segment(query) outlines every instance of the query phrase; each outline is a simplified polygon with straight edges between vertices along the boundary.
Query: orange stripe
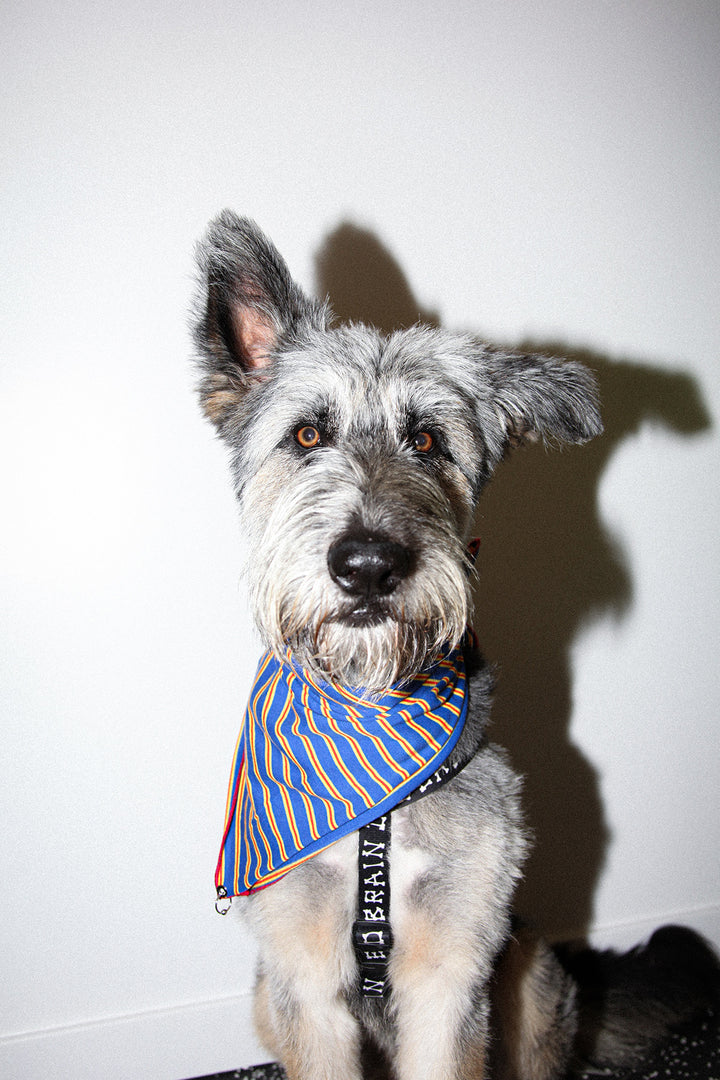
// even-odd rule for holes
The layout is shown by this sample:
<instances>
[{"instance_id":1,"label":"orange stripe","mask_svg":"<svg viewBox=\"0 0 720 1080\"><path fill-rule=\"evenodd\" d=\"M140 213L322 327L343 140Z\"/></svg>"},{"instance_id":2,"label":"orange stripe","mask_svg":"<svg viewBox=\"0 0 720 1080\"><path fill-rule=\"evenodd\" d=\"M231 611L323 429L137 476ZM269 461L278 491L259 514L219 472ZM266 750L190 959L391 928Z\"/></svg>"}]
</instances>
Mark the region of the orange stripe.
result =
<instances>
[{"instance_id":1,"label":"orange stripe","mask_svg":"<svg viewBox=\"0 0 720 1080\"><path fill-rule=\"evenodd\" d=\"M352 817L353 811L352 804L342 796L321 766L311 739L307 736L300 735L308 755L312 761L318 777L321 779L329 793L343 805L347 813ZM324 744L328 745L328 741L316 727L308 702L308 687L303 685L301 693L301 701L303 708L306 722L312 733L323 739Z\"/></svg>"},{"instance_id":2,"label":"orange stripe","mask_svg":"<svg viewBox=\"0 0 720 1080\"><path fill-rule=\"evenodd\" d=\"M311 741L299 731L301 717L297 715L292 728L293 733L304 745L308 754L315 764L316 772L320 774L320 768ZM321 800L326 809L330 826L334 829L338 827L334 806L331 799L316 793L315 797ZM330 783L329 779L322 774L329 792L348 809L351 805L339 795L335 787ZM306 772L298 762L296 762L307 782L307 786L310 787Z\"/></svg>"},{"instance_id":3,"label":"orange stripe","mask_svg":"<svg viewBox=\"0 0 720 1080\"><path fill-rule=\"evenodd\" d=\"M391 739L392 738L404 749L408 756L421 765L425 765L425 759L419 752L415 750L409 741L408 741L397 732L392 725L384 721L378 721ZM417 731L430 743L437 749L438 745L432 738L430 734L416 721L411 721L411 715L404 710L399 710L399 713L412 729ZM425 715L432 715L429 711ZM417 699L420 704L424 704Z\"/></svg>"},{"instance_id":4,"label":"orange stripe","mask_svg":"<svg viewBox=\"0 0 720 1080\"><path fill-rule=\"evenodd\" d=\"M367 774L373 778L378 785L388 794L395 789L393 785L382 777L371 764L358 744L349 737L338 727L338 722L329 714L327 718L330 728L345 741ZM371 739L378 751L390 767L396 772L402 775L403 771L388 754L380 739L366 730L358 721L356 725L357 729ZM409 774L405 773L405 779Z\"/></svg>"},{"instance_id":5,"label":"orange stripe","mask_svg":"<svg viewBox=\"0 0 720 1080\"><path fill-rule=\"evenodd\" d=\"M257 873L259 873L263 861L263 857L258 844L258 838L262 842L266 855L266 861L269 865L272 860L272 855L265 836L259 825L259 820L254 808L254 803L248 802L246 820L243 825L243 836L247 850L255 849ZM236 833L236 874L240 872L239 828ZM248 860L245 878L247 882L252 877L250 860Z\"/></svg>"},{"instance_id":6,"label":"orange stripe","mask_svg":"<svg viewBox=\"0 0 720 1080\"><path fill-rule=\"evenodd\" d=\"M440 749L442 745L430 732L430 731L417 721L413 719L410 715L406 715L404 712L400 712L409 728L418 732L436 752ZM446 728L444 724L440 724L446 732L452 731L452 726Z\"/></svg>"},{"instance_id":7,"label":"orange stripe","mask_svg":"<svg viewBox=\"0 0 720 1080\"><path fill-rule=\"evenodd\" d=\"M288 766L286 758L282 757L282 770L286 785L278 783L278 787L284 806L286 820L291 832L295 846L300 849L304 846L300 837L293 807L286 788L289 787ZM278 727L291 711L292 695L288 694L282 710L276 721ZM266 738L266 744L265 763L268 776L275 778L271 768L270 747L270 739ZM284 849L284 845L280 845L284 859L288 857ZM272 823L274 833L275 832L274 821Z\"/></svg>"},{"instance_id":8,"label":"orange stripe","mask_svg":"<svg viewBox=\"0 0 720 1080\"><path fill-rule=\"evenodd\" d=\"M291 832L296 849L304 846L302 843L298 830L294 811L287 792L287 788L282 783L279 787L285 810L286 820Z\"/></svg>"},{"instance_id":9,"label":"orange stripe","mask_svg":"<svg viewBox=\"0 0 720 1080\"><path fill-rule=\"evenodd\" d=\"M282 838L276 826L271 809L270 792L259 771L254 736L254 724L249 724L249 731L251 738L251 747L252 757L255 767L255 773L263 793L263 803L267 821L276 840L283 861L288 857ZM274 697L280 678L280 670L268 683L269 689L267 698L261 714L261 723L267 735L267 714L269 703ZM272 775L269 766L269 740L266 739L265 748L265 759L269 775ZM268 849L268 865L272 865L273 861L270 851Z\"/></svg>"},{"instance_id":10,"label":"orange stripe","mask_svg":"<svg viewBox=\"0 0 720 1080\"><path fill-rule=\"evenodd\" d=\"M411 775L391 757L388 751L385 740L374 734L362 723L360 717L355 715L349 710L350 717L358 731L372 741L376 750L389 766L405 780ZM387 722L384 717L376 717L376 722L390 739L403 746L407 754L412 749L404 745L404 741ZM367 768L382 785L382 780L378 777L376 771L368 763ZM395 790L392 786L389 790Z\"/></svg>"},{"instance_id":11,"label":"orange stripe","mask_svg":"<svg viewBox=\"0 0 720 1080\"><path fill-rule=\"evenodd\" d=\"M263 684L261 680L272 658L272 654L268 651L262 659L251 690L251 694L248 705L248 709L252 715L256 715L258 701L271 683L273 677L269 676Z\"/></svg>"},{"instance_id":12,"label":"orange stripe","mask_svg":"<svg viewBox=\"0 0 720 1080\"><path fill-rule=\"evenodd\" d=\"M461 710L451 704L451 698L447 700L441 701L439 705L432 706L421 698L414 698L407 698L409 707L416 704L424 715L440 725L446 733L450 733L453 729L454 725L448 723L442 716L442 712L446 709L457 716L461 714ZM400 715L407 716L406 710L400 710ZM464 696L462 689L460 692L461 699ZM457 696L454 691L452 697Z\"/></svg>"},{"instance_id":13,"label":"orange stripe","mask_svg":"<svg viewBox=\"0 0 720 1080\"><path fill-rule=\"evenodd\" d=\"M284 749L283 766L283 775L287 786L291 786L289 762L293 762L300 773L302 787L295 790L302 800L306 814L308 826L313 840L319 839L320 834L315 813L310 799L302 788L308 789L310 785L306 771L295 757L281 724L279 721L276 730L276 737ZM291 732L297 736L297 727L299 719L294 708L287 713L294 717ZM291 673L288 679L288 686L292 697L292 683L296 677ZM326 799L323 801L328 809L332 806L330 801ZM328 813L328 818L332 817Z\"/></svg>"},{"instance_id":14,"label":"orange stripe","mask_svg":"<svg viewBox=\"0 0 720 1080\"><path fill-rule=\"evenodd\" d=\"M364 801L367 806L372 805L372 799L347 768L339 755L334 743L330 740L316 728L315 729L319 737L323 738L329 752L336 766L348 783ZM332 723L333 719L330 713L329 706L324 697L320 701L320 705L323 715L328 722Z\"/></svg>"},{"instance_id":15,"label":"orange stripe","mask_svg":"<svg viewBox=\"0 0 720 1080\"><path fill-rule=\"evenodd\" d=\"M260 665L255 685L256 689L249 704L249 714L251 721L257 720L257 706L262 694L267 691L265 706L261 713L261 721L267 735L267 702L273 698L279 679L279 671L261 683L261 677L266 670L272 655L267 653ZM258 763L255 739L255 722L250 722L248 726L248 748L253 760L256 775L263 793L263 803L266 818L274 835L283 859L287 858L287 852L275 825L274 816L271 812L269 790L264 783L258 770ZM256 853L258 873L263 861L258 842L260 840L267 856L266 861L268 866L273 866L273 853L255 812L249 814L243 834L248 850L252 847ZM239 829L236 828L236 841L235 864L237 874L240 868ZM250 869L249 863L245 875L246 884L249 878ZM265 745L266 767L267 761L268 742L266 738Z\"/></svg>"},{"instance_id":16,"label":"orange stripe","mask_svg":"<svg viewBox=\"0 0 720 1080\"><path fill-rule=\"evenodd\" d=\"M255 870L254 874L250 859L247 860L244 878L245 885L249 886L253 878L259 875L262 862L262 856L256 840L256 834L259 835L268 854L268 864L270 860L270 855L264 835L257 825L253 829L253 821L257 822L257 816L251 807L246 825L246 830L244 834L247 850L254 849L255 853ZM239 877L241 867L238 848L236 855L236 873Z\"/></svg>"}]
</instances>

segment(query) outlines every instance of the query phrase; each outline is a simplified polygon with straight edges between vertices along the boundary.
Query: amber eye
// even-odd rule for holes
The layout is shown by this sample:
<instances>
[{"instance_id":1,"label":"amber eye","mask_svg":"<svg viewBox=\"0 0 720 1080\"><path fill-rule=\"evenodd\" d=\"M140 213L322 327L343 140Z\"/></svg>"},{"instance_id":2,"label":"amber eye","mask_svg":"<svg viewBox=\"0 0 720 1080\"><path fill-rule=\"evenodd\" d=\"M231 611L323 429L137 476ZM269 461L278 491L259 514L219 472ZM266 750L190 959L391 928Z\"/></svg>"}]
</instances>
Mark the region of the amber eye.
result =
<instances>
[{"instance_id":1,"label":"amber eye","mask_svg":"<svg viewBox=\"0 0 720 1080\"><path fill-rule=\"evenodd\" d=\"M317 428L311 425L303 425L295 431L295 438L299 445L304 449L311 449L317 446L321 443L321 438L320 433Z\"/></svg>"},{"instance_id":2,"label":"amber eye","mask_svg":"<svg viewBox=\"0 0 720 1080\"><path fill-rule=\"evenodd\" d=\"M434 441L432 435L426 431L416 433L411 440L413 449L421 453L425 454L431 451L434 446Z\"/></svg>"}]
</instances>

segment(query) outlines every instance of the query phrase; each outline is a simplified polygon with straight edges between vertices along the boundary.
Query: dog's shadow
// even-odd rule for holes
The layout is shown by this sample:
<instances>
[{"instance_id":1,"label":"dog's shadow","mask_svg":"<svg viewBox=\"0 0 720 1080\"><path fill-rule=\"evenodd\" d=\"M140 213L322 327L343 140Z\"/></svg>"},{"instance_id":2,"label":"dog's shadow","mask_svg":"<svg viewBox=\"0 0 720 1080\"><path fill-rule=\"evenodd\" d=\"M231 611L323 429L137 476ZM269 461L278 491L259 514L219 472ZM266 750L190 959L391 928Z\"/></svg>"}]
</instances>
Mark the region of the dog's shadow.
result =
<instances>
[{"instance_id":1,"label":"dog's shadow","mask_svg":"<svg viewBox=\"0 0 720 1080\"><path fill-rule=\"evenodd\" d=\"M599 380L605 435L584 447L550 455L540 446L525 448L504 462L481 498L477 519L481 542L474 625L487 658L498 666L499 678L493 716L492 738L507 748L516 767L525 775L525 806L536 844L517 898L517 907L544 935L583 934L591 923L594 890L608 841L597 771L571 740L570 650L580 627L599 614L622 616L632 601L632 577L621 550L599 518L598 489L606 464L619 445L646 421L654 421L681 435L693 435L711 424L694 379L684 372L610 360L597 354L573 352L553 343L525 343L522 348L581 360L594 370ZM318 296L327 295L338 318L370 323L387 332L419 322L438 324L437 313L420 309L396 260L372 233L345 222L329 235L316 257Z\"/></svg>"}]
</instances>

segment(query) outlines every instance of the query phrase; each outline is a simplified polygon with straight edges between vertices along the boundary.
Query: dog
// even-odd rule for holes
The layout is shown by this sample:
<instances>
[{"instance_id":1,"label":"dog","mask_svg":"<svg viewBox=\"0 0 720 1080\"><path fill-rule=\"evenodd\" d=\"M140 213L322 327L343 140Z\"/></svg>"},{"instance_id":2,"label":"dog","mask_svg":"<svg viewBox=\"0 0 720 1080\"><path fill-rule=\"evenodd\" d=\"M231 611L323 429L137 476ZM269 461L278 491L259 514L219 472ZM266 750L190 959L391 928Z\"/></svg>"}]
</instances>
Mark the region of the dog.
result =
<instances>
[{"instance_id":1,"label":"dog","mask_svg":"<svg viewBox=\"0 0 720 1080\"><path fill-rule=\"evenodd\" d=\"M599 1067L632 1063L656 1036L706 1002L717 985L717 966L707 947L687 930L664 929L646 947L619 959L558 954L512 919L512 898L528 848L518 779L504 752L486 739L494 678L472 636L472 519L481 490L509 449L530 439L580 445L603 431L594 377L581 364L502 351L465 335L420 325L385 336L367 325L336 325L328 305L305 296L275 248L253 222L226 211L213 222L198 249L201 283L194 325L202 409L226 444L248 545L247 579L254 620L266 647L236 752L217 883L221 905L238 895L260 943L254 1017L262 1040L293 1080L360 1080L371 1071L400 1080L551 1080L588 1061Z\"/></svg>"}]
</instances>

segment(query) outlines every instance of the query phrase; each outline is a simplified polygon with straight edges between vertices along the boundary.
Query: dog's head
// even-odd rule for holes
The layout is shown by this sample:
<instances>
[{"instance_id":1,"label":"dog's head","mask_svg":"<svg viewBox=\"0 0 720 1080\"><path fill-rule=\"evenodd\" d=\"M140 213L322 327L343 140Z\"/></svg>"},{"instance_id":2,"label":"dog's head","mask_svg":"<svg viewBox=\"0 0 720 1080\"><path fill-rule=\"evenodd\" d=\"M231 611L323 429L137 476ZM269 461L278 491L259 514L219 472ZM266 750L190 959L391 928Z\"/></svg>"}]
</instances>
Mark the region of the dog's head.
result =
<instances>
[{"instance_id":1,"label":"dog's head","mask_svg":"<svg viewBox=\"0 0 720 1080\"><path fill-rule=\"evenodd\" d=\"M380 690L419 671L443 646L457 644L471 615L466 548L477 496L509 445L538 437L581 443L602 431L593 378L583 366L544 357L508 355L466 336L420 326L386 336L363 325L333 325L329 308L304 296L276 250L253 223L226 211L212 224L199 250L203 289L195 332L202 371L200 394L204 410L230 448L234 480L249 541L248 573L255 619L268 644L281 655L289 647L301 664L329 680Z\"/></svg>"}]
</instances>

